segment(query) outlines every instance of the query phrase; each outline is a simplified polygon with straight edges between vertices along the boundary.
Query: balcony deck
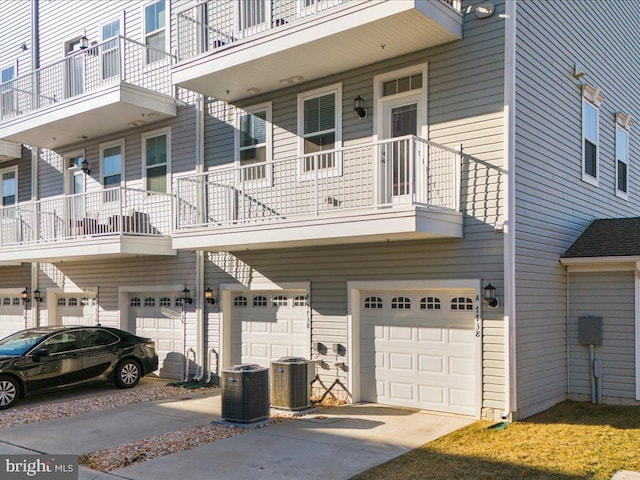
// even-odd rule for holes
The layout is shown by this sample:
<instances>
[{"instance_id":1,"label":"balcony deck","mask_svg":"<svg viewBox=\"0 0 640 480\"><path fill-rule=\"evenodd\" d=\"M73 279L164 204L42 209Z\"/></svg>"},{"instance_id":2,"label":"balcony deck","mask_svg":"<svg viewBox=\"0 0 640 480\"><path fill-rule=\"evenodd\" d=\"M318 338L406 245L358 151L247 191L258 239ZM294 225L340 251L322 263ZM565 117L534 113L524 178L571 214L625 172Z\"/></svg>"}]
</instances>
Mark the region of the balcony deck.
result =
<instances>
[{"instance_id":1,"label":"balcony deck","mask_svg":"<svg viewBox=\"0 0 640 480\"><path fill-rule=\"evenodd\" d=\"M118 37L74 53L59 61L0 84L0 139L20 143L54 149L82 141L110 134L147 123L155 122L176 116L177 109L173 87L170 80L170 67L173 62L173 56L124 37Z\"/></svg>"},{"instance_id":2,"label":"balcony deck","mask_svg":"<svg viewBox=\"0 0 640 480\"><path fill-rule=\"evenodd\" d=\"M138 255L176 255L170 240L172 200L171 195L119 187L100 191L51 198L34 202L27 202L0 208L0 261L47 262L86 260L96 257L104 258L124 257Z\"/></svg>"},{"instance_id":3,"label":"balcony deck","mask_svg":"<svg viewBox=\"0 0 640 480\"><path fill-rule=\"evenodd\" d=\"M305 7L298 0L272 0L266 4L254 2L265 7L243 8L236 2L215 2L208 0L177 14L179 62L172 68L172 81L176 85L230 102L258 93L273 91L298 81L307 81L355 68L422 49L462 39L462 17L457 0L406 0L400 1L318 0Z\"/></svg>"},{"instance_id":4,"label":"balcony deck","mask_svg":"<svg viewBox=\"0 0 640 480\"><path fill-rule=\"evenodd\" d=\"M204 174L182 177L177 180L177 226L172 235L174 249L222 251L292 247L432 238L462 238L463 220L459 205L460 187L460 154L454 150L413 136L409 136L265 163L219 169Z\"/></svg>"}]
</instances>

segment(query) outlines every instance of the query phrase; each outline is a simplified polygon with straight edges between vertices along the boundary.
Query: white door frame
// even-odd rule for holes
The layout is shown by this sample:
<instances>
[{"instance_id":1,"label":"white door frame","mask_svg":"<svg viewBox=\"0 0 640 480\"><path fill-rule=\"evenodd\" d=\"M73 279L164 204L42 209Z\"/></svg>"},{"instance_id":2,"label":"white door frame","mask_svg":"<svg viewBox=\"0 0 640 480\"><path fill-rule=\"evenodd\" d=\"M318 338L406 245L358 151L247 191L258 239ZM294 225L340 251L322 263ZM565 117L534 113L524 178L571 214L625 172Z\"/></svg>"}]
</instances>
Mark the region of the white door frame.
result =
<instances>
[{"instance_id":1,"label":"white door frame","mask_svg":"<svg viewBox=\"0 0 640 480\"><path fill-rule=\"evenodd\" d=\"M394 290L428 290L439 289L443 290L470 289L475 291L474 305L476 312L476 328L479 333L476 337L476 408L476 418L481 418L482 400L482 324L481 279L462 279L458 280L423 280L389 281L347 281L347 322L348 326L347 331L348 339L347 352L349 369L348 382L348 389L351 393L352 403L361 402L360 353L360 332L361 320L360 315L361 295L362 291L374 290L379 292Z\"/></svg>"},{"instance_id":2,"label":"white door frame","mask_svg":"<svg viewBox=\"0 0 640 480\"><path fill-rule=\"evenodd\" d=\"M237 283L220 284L220 293L219 297L221 300L220 308L219 357L220 361L219 366L220 371L231 366L230 344L231 340L231 327L233 304L233 295L237 293L257 291L266 291L276 293L282 291L296 291L303 292L307 295L308 301L308 308L311 309L310 282L291 282L279 284L269 282L267 283L253 283L248 286L243 284ZM312 328L308 328L308 345L311 346L311 332Z\"/></svg>"},{"instance_id":3,"label":"white door frame","mask_svg":"<svg viewBox=\"0 0 640 480\"><path fill-rule=\"evenodd\" d=\"M57 302L59 294L85 294L92 297L96 302L96 308L99 308L97 296L98 287L93 287L83 288L75 286L69 286L64 288L57 287L47 288L43 290L46 299L47 321L47 325L58 325L57 320L57 309L58 307Z\"/></svg>"}]
</instances>

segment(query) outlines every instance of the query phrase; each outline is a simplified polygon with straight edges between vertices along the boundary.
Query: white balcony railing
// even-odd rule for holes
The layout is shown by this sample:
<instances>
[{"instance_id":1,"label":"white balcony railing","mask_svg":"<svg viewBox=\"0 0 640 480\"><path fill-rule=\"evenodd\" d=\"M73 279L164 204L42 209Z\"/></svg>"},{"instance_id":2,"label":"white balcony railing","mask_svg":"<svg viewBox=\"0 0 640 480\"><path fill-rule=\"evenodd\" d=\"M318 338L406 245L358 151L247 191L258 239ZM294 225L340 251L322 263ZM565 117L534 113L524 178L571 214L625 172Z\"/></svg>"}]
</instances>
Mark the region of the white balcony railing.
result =
<instances>
[{"instance_id":1,"label":"white balcony railing","mask_svg":"<svg viewBox=\"0 0 640 480\"><path fill-rule=\"evenodd\" d=\"M459 211L461 154L457 151L414 136L407 136L388 140L370 143L270 162L222 169L177 179L177 219L176 226L178 230L193 227L211 227L268 222L296 217L338 214L343 211L399 205L417 205L450 211Z\"/></svg>"},{"instance_id":2,"label":"white balcony railing","mask_svg":"<svg viewBox=\"0 0 640 480\"><path fill-rule=\"evenodd\" d=\"M92 46L69 55L63 59L0 84L0 121L5 121L52 105L67 99L78 97L117 84L126 83L170 96L174 94L169 70L174 59L171 55L133 40L120 36Z\"/></svg>"},{"instance_id":3,"label":"white balcony railing","mask_svg":"<svg viewBox=\"0 0 640 480\"><path fill-rule=\"evenodd\" d=\"M210 51L272 29L285 27L320 15L330 10L350 4L359 3L371 0L271 0L267 1L259 0L204 0L192 7L177 14L178 60L185 60L206 51ZM447 4L456 11L461 12L461 0L424 0Z\"/></svg>"},{"instance_id":4,"label":"white balcony railing","mask_svg":"<svg viewBox=\"0 0 640 480\"><path fill-rule=\"evenodd\" d=\"M172 195L168 194L118 187L99 191L51 198L33 202L27 202L0 208L0 246L39 244L68 240L89 236L123 235L164 236L170 235L171 227Z\"/></svg>"}]
</instances>

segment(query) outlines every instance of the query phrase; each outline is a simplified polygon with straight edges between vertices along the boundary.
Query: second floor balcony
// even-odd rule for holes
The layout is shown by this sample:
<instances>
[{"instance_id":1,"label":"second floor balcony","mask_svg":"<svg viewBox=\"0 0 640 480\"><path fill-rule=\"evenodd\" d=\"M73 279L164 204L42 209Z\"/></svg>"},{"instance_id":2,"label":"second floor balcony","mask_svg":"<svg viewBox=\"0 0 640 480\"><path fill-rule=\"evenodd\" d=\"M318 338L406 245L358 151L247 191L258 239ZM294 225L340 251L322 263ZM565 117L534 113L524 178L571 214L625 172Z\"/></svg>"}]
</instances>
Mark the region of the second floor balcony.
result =
<instances>
[{"instance_id":1,"label":"second floor balcony","mask_svg":"<svg viewBox=\"0 0 640 480\"><path fill-rule=\"evenodd\" d=\"M0 162L21 157L21 152L22 148L20 144L10 142L0 141Z\"/></svg>"},{"instance_id":2,"label":"second floor balcony","mask_svg":"<svg viewBox=\"0 0 640 480\"><path fill-rule=\"evenodd\" d=\"M256 94L272 91L300 81L308 81L449 42L462 38L461 0L206 0L176 14L178 62L172 69L172 81L176 85L229 102Z\"/></svg>"},{"instance_id":3,"label":"second floor balcony","mask_svg":"<svg viewBox=\"0 0 640 480\"><path fill-rule=\"evenodd\" d=\"M135 255L176 255L171 246L172 195L168 194L118 187L93 192L49 198L33 202L26 202L0 208L0 262L13 261L33 262L44 261L50 262L84 260L94 257L125 257Z\"/></svg>"},{"instance_id":4,"label":"second floor balcony","mask_svg":"<svg viewBox=\"0 0 640 480\"><path fill-rule=\"evenodd\" d=\"M117 37L101 43L81 48L58 61L0 84L0 139L13 142L55 149L75 143L176 116L176 107L174 91L170 77L170 69L173 59L171 55L124 37Z\"/></svg>"},{"instance_id":5,"label":"second floor balcony","mask_svg":"<svg viewBox=\"0 0 640 480\"><path fill-rule=\"evenodd\" d=\"M434 238L463 238L463 217L460 211L460 173L461 157L459 152L414 136L408 136L262 163L221 168L202 174L182 177L177 180L177 208L176 229L173 233L173 247L177 249L228 251Z\"/></svg>"}]
</instances>

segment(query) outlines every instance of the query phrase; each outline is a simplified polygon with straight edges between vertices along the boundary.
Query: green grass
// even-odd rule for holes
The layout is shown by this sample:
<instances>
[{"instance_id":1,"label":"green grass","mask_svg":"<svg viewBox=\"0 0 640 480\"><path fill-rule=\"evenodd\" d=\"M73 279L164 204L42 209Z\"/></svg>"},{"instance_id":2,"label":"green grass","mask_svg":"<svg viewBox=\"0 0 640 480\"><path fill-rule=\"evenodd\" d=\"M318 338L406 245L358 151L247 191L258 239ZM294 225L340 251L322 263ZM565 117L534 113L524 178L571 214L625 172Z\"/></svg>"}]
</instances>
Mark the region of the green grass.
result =
<instances>
[{"instance_id":1,"label":"green grass","mask_svg":"<svg viewBox=\"0 0 640 480\"><path fill-rule=\"evenodd\" d=\"M461 480L514 480L518 479L553 480L608 480L617 470L631 470L640 471L640 407L620 406L601 406L567 401L539 414L511 424L504 431L486 429L492 424L488 422L477 422L359 475L353 478L359 480L383 479L388 480Z\"/></svg>"}]
</instances>

